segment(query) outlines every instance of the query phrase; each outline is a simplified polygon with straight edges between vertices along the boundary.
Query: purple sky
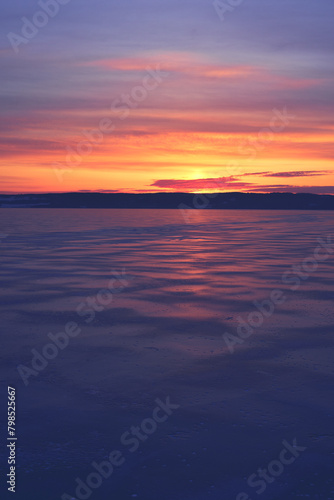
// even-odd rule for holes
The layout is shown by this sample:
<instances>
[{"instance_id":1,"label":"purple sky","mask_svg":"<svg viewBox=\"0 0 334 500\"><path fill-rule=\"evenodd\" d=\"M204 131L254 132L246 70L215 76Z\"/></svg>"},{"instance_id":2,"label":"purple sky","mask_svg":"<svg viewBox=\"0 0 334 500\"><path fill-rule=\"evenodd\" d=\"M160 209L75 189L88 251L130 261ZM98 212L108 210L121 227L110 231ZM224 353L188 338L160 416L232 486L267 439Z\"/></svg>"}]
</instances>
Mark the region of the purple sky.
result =
<instances>
[{"instance_id":1,"label":"purple sky","mask_svg":"<svg viewBox=\"0 0 334 500\"><path fill-rule=\"evenodd\" d=\"M231 174L226 167L235 158L242 168L237 173L255 173L251 181L266 187L265 179L256 174L269 171L277 174L277 186L281 180L278 173L289 171L322 171L324 177L312 177L306 185L328 186L333 189L334 179L330 172L334 154L333 141L334 84L333 47L334 43L333 26L334 3L329 0L243 0L220 20L211 0L145 0L116 2L112 0L70 0L60 5L51 0L48 8L58 10L53 17L46 15L46 25L36 29L35 35L23 42L25 20L43 23L43 18L36 16L43 3L30 0L14 0L0 5L1 109L3 116L0 139L3 192L87 189L115 188L121 190L146 190L162 181L220 178ZM51 170L56 162L63 164L68 147L76 149L84 130L92 130L108 113L111 103L125 92L129 92L145 78L147 66L154 67L158 64L169 72L166 80L132 111L130 117L116 123L113 135L104 136L103 144L87 156L82 155L76 171L68 169L60 184ZM268 125L274 108L287 108L296 118L283 133L250 163L238 159L240 142ZM290 186L297 186L295 177ZM194 147L199 155L193 157Z\"/></svg>"}]
</instances>

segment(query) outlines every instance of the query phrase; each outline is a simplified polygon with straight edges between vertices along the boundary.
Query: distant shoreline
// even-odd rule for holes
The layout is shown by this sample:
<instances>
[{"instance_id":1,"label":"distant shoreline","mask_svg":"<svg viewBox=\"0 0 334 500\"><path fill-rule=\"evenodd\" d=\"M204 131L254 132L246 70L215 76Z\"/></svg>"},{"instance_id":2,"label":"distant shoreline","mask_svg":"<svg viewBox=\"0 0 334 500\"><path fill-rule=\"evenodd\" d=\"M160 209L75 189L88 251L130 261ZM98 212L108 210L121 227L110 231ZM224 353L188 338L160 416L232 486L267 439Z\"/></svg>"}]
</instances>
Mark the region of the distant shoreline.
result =
<instances>
[{"instance_id":1,"label":"distant shoreline","mask_svg":"<svg viewBox=\"0 0 334 500\"><path fill-rule=\"evenodd\" d=\"M123 193L77 193L50 193L40 194L0 195L0 208L59 208L68 209L72 208L119 209L170 209L191 210L205 209L222 210L226 209L249 210L334 210L334 195L321 195L309 193L272 193L268 194L231 192L227 193L202 193L198 194L190 193L145 193L141 194Z\"/></svg>"}]
</instances>

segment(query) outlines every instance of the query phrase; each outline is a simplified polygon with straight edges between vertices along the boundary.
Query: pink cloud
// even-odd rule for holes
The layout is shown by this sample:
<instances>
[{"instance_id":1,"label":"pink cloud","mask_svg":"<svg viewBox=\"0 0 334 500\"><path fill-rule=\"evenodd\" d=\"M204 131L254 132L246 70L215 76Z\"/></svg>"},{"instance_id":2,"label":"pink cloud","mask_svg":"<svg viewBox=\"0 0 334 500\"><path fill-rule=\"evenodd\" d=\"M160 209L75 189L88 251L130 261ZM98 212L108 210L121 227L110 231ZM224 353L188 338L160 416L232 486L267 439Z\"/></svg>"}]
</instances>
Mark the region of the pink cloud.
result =
<instances>
[{"instance_id":1,"label":"pink cloud","mask_svg":"<svg viewBox=\"0 0 334 500\"><path fill-rule=\"evenodd\" d=\"M283 185L261 185L240 181L238 178L230 177L224 178L212 178L188 180L176 179L168 179L158 180L150 185L156 187L167 190L188 192L211 191L220 192L224 191L239 190L243 192L261 192L265 193L276 192L306 193L323 194L334 194L334 186L305 186ZM248 174L252 176L257 174Z\"/></svg>"}]
</instances>

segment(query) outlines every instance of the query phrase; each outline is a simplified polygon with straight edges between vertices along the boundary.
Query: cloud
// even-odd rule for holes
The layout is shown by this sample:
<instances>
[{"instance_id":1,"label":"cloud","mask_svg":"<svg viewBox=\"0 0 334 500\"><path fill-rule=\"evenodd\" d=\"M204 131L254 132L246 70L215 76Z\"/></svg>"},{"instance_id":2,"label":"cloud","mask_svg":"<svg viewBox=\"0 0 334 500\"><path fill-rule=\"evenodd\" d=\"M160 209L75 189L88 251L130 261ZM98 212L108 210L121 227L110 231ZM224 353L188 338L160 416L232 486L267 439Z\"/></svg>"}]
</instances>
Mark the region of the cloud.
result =
<instances>
[{"instance_id":1,"label":"cloud","mask_svg":"<svg viewBox=\"0 0 334 500\"><path fill-rule=\"evenodd\" d=\"M318 170L320 171L298 171L276 172L265 172L245 173L237 177L251 176L274 177L282 178L299 177L317 176L326 175L333 172L332 171L328 170L326 170L322 171Z\"/></svg>"},{"instance_id":2,"label":"cloud","mask_svg":"<svg viewBox=\"0 0 334 500\"><path fill-rule=\"evenodd\" d=\"M192 180L172 179L166 179L158 180L152 183L151 186L166 189L170 189L174 191L180 190L187 191L201 191L206 190L210 191L214 190L219 191L227 189L236 189L234 188L242 189L252 185L251 183L247 183L239 181L232 177L228 177L224 178L223 177L219 178L215 178L197 179Z\"/></svg>"},{"instance_id":3,"label":"cloud","mask_svg":"<svg viewBox=\"0 0 334 500\"><path fill-rule=\"evenodd\" d=\"M205 55L191 51L187 52L178 51L174 52L163 51L159 53L152 53L146 56L138 53L138 57L101 59L82 62L77 63L81 66L97 68L113 72L145 72L147 68L155 68L156 66L178 77L178 81L182 86L182 79L189 83L189 77L199 82L210 80L228 83L229 79L232 83L242 84L246 81L248 86L258 86L262 88L285 90L298 90L312 88L323 84L327 82L327 78L321 78L318 76L304 75L302 78L295 75L281 74L276 70L257 65L231 64L219 62L210 62L207 54Z\"/></svg>"},{"instance_id":4,"label":"cloud","mask_svg":"<svg viewBox=\"0 0 334 500\"><path fill-rule=\"evenodd\" d=\"M329 171L293 171L289 172L268 173L264 176L269 177L301 177L316 176L325 175L331 172Z\"/></svg>"},{"instance_id":5,"label":"cloud","mask_svg":"<svg viewBox=\"0 0 334 500\"><path fill-rule=\"evenodd\" d=\"M226 191L237 190L244 192L260 192L269 193L282 192L303 193L326 194L334 194L334 186L306 186L284 185L260 185L252 183L243 182L238 179L238 177L228 177L224 178L212 178L188 180L172 179L165 179L157 180L149 186L160 188L166 190L189 192L202 192L209 191L222 192ZM252 176L256 174L248 174Z\"/></svg>"},{"instance_id":6,"label":"cloud","mask_svg":"<svg viewBox=\"0 0 334 500\"><path fill-rule=\"evenodd\" d=\"M246 65L214 64L206 62L206 57L194 52L165 52L167 51L146 56L138 55L137 57L125 58L115 58L89 61L78 63L81 66L91 66L113 71L137 71L144 72L148 67L152 68L158 65L161 69L190 76L197 76L203 78L231 78L250 77L251 74L260 76L262 69Z\"/></svg>"}]
</instances>

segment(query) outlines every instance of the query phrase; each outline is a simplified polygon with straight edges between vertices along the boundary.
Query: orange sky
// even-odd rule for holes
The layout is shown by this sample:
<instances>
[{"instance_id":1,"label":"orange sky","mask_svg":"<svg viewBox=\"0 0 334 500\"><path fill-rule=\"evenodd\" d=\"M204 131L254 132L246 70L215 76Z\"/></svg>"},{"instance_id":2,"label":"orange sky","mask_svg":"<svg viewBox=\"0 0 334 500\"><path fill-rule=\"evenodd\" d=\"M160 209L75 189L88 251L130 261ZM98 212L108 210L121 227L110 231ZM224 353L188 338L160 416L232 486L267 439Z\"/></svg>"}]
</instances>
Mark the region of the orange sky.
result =
<instances>
[{"instance_id":1,"label":"orange sky","mask_svg":"<svg viewBox=\"0 0 334 500\"><path fill-rule=\"evenodd\" d=\"M325 101L334 85L326 60L306 60L304 51L283 54L255 47L245 47L243 52L237 44L228 50L222 41L219 47L213 33L212 45L201 49L179 43L177 47L155 49L133 45L127 55L123 49L80 50L75 58L60 45L50 58L37 44L31 44L14 61L11 49L3 51L6 87L4 121L1 127L1 159L2 193L55 192L89 190L105 190L127 192L184 191L304 191L334 194L333 154L334 132L331 107ZM208 21L215 33L217 20L211 14Z\"/></svg>"}]
</instances>

